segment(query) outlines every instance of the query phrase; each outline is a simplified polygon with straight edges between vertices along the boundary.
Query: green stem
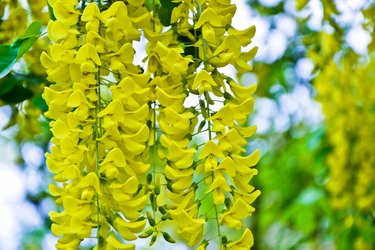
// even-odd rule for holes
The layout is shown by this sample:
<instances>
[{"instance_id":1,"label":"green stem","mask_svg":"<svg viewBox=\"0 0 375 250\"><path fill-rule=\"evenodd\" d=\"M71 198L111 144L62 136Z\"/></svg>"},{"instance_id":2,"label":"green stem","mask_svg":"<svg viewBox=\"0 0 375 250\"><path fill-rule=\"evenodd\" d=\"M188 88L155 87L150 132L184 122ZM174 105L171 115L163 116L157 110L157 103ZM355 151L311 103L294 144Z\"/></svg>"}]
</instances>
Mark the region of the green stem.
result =
<instances>
[{"instance_id":1,"label":"green stem","mask_svg":"<svg viewBox=\"0 0 375 250\"><path fill-rule=\"evenodd\" d=\"M155 14L156 11L155 0L152 0L152 9L153 7L152 13L153 19L152 17L153 26L153 30L155 33L156 28L155 19L156 15Z\"/></svg>"},{"instance_id":2,"label":"green stem","mask_svg":"<svg viewBox=\"0 0 375 250\"><path fill-rule=\"evenodd\" d=\"M83 11L85 7L86 1L84 0L81 2L81 11Z\"/></svg>"},{"instance_id":3,"label":"green stem","mask_svg":"<svg viewBox=\"0 0 375 250\"><path fill-rule=\"evenodd\" d=\"M202 36L203 46L203 58L204 56L203 60L204 66L207 70L207 41L203 38L203 34ZM197 2L198 6L198 18L202 13L202 8L200 4L198 3Z\"/></svg>"},{"instance_id":4,"label":"green stem","mask_svg":"<svg viewBox=\"0 0 375 250\"><path fill-rule=\"evenodd\" d=\"M153 180L155 185L156 175L156 165L157 147L157 135L156 130L157 132L156 123L156 102L154 102L153 115L153 135L154 139L153 152Z\"/></svg>"},{"instance_id":5,"label":"green stem","mask_svg":"<svg viewBox=\"0 0 375 250\"><path fill-rule=\"evenodd\" d=\"M95 145L95 168L96 174L99 179L99 165L100 161L99 156L99 140L98 140L101 136L101 123L100 119L98 115L100 111L101 96L100 89L100 69L99 69L96 75L97 80L96 87L96 93L98 97L98 100L96 104L95 111L95 129L94 133ZM100 248L100 232L99 234L100 228L100 205L99 196L97 192L96 195L96 205L97 209L96 213L97 223L97 236L96 234L98 248Z\"/></svg>"},{"instance_id":6,"label":"green stem","mask_svg":"<svg viewBox=\"0 0 375 250\"><path fill-rule=\"evenodd\" d=\"M214 207L215 209L215 213L217 228L218 236L220 239L220 247L221 249L222 240L221 242L222 237L219 220L217 205L215 203ZM207 69L207 42L202 36L203 46L203 61L205 69ZM207 111L207 117L209 117L211 116L210 112L209 101L209 93L207 92L204 93L206 103ZM212 122L208 121L208 132L209 140L212 140L212 132L211 123ZM197 1L198 9L198 20L202 12L202 7ZM212 179L214 179L214 174L212 171L211 177L212 175Z\"/></svg>"},{"instance_id":7,"label":"green stem","mask_svg":"<svg viewBox=\"0 0 375 250\"><path fill-rule=\"evenodd\" d=\"M218 236L220 239L220 249L222 243L221 238L222 238L220 226L217 206L216 204L214 205L216 221L217 226ZM207 108L207 117L210 117L210 110L208 98L209 93L207 92L204 93L205 96ZM212 122L208 121L208 132L209 140L212 140L212 136L211 123ZM214 179L214 172L212 172L212 179Z\"/></svg>"}]
</instances>

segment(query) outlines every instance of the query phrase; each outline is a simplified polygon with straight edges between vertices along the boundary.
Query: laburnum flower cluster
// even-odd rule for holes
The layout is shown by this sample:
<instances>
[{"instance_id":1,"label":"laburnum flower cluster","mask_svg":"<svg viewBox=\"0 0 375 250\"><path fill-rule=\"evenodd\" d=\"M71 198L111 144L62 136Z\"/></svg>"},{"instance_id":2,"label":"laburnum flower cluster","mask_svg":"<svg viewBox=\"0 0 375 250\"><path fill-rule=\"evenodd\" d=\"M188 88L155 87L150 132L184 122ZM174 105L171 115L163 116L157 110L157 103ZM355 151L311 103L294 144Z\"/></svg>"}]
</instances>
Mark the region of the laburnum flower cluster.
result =
<instances>
[{"instance_id":1,"label":"laburnum flower cluster","mask_svg":"<svg viewBox=\"0 0 375 250\"><path fill-rule=\"evenodd\" d=\"M14 38L22 34L26 28L27 24L27 12L18 1L3 0L5 1L1 1L0 6L0 44L11 43Z\"/></svg>"},{"instance_id":2,"label":"laburnum flower cluster","mask_svg":"<svg viewBox=\"0 0 375 250\"><path fill-rule=\"evenodd\" d=\"M30 20L35 21L39 21L43 25L48 24L49 16L46 1L42 0L28 0L27 3L19 0L2 0L0 3L0 44L10 44L16 41L25 31ZM40 119L42 115L42 111L37 107L31 98L15 105L12 105L12 117L9 122L4 128L8 128L16 124L19 128L15 137L17 141L32 139L37 135L41 133L40 123ZM30 51L26 52L23 58L26 63L21 62L16 74L28 80L28 75L32 75L35 78L30 81L42 81L45 77L46 73L39 60L40 54L47 49L49 42L48 37L37 39ZM28 89L32 91L35 96L40 94L43 90L43 83L33 84L27 84ZM0 106L5 105L10 103L0 99ZM8 75L12 75L13 72Z\"/></svg>"},{"instance_id":3,"label":"laburnum flower cluster","mask_svg":"<svg viewBox=\"0 0 375 250\"><path fill-rule=\"evenodd\" d=\"M61 238L55 246L59 249L77 249L85 238L96 238L96 249L135 249L133 241L139 238L150 238L150 246L160 237L173 244L178 239L185 240L189 246L202 250L210 245L217 249L250 249L253 244L253 236L245 220L256 210L251 205L260 193L249 183L257 171L254 167L261 156L258 150L248 153L246 149L247 138L254 134L256 127L246 125L253 108L256 85L242 86L233 79L220 72L221 68L232 64L240 75L252 69L248 63L256 54L256 47L243 51L250 43L255 31L254 25L243 31L234 29L230 24L237 8L227 0L184 0L147 2L140 0L80 3L76 0L50 0L56 20L48 23L48 36L53 42L48 52L41 55L41 61L48 74L48 80L55 83L45 89L43 96L50 109L45 115L51 119L52 143L51 152L46 154L48 168L53 172L56 183L50 185L49 190L62 207L61 211L51 212L52 232ZM142 66L134 64L135 44L143 38L147 41L146 54ZM233 229L241 233L235 239L228 232ZM163 11L170 15L170 20L163 17Z\"/></svg>"},{"instance_id":4,"label":"laburnum flower cluster","mask_svg":"<svg viewBox=\"0 0 375 250\"><path fill-rule=\"evenodd\" d=\"M375 102L375 94L372 82L373 76L372 70L375 64L373 59L365 64L353 64L355 57L348 56L341 59L339 65L331 61L315 81L318 94L318 99L322 104L323 111L326 117L328 142L332 149L327 158L327 163L330 172L327 187L330 194L332 207L343 213L345 218L345 228L353 228L357 233L357 239L354 245L354 249L373 249L372 237L368 238L365 232L371 228L375 203L375 161L373 144L375 140L375 131L373 127L375 120L374 110Z\"/></svg>"}]
</instances>

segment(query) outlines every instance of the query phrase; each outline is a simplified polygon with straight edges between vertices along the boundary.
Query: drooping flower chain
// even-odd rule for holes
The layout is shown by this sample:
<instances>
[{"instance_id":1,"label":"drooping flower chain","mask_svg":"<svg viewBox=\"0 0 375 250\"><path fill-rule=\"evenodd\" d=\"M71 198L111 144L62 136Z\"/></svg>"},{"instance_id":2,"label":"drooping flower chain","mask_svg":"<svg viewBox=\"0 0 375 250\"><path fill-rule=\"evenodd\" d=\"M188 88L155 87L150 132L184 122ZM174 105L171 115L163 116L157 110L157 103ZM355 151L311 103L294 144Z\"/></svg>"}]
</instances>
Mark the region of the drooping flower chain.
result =
<instances>
[{"instance_id":1,"label":"drooping flower chain","mask_svg":"<svg viewBox=\"0 0 375 250\"><path fill-rule=\"evenodd\" d=\"M57 20L48 24L48 36L55 42L41 58L42 63L47 70L49 81L57 83L45 89L44 97L50 107L46 116L52 119L51 125L53 134L51 153L47 153L47 165L55 175L56 185L51 185L49 189L63 207L62 212L51 212L52 232L60 237L57 249L78 248L82 240L91 237L97 237L96 249L134 249L135 245L127 242L140 238L151 238L151 245L161 234L167 242L174 243L177 236L168 231L169 225L175 225L178 234L190 245L203 249L209 244L217 244L223 249L249 249L253 244L252 234L243 222L255 211L251 204L259 194L249 182L258 171L253 168L259 160L259 151L246 153L247 138L255 132L255 127L246 127L248 116L252 111L255 86L243 87L219 71L225 65L233 65L241 75L252 68L246 63L255 56L256 47L247 52L241 52L241 48L249 44L255 31L254 27L239 32L230 26L236 7L228 1L174 1L169 30L163 27L154 9L148 10L143 1L115 1L108 8L102 10L94 3L78 5L78 1L50 0ZM134 65L134 41L139 41L142 34L148 42L144 68ZM226 234L228 227L243 231L240 239L235 239ZM208 137L208 141L199 145L193 143L203 135ZM188 97L196 97L197 103L190 107L186 101ZM215 233L206 232L206 228L213 224L216 228Z\"/></svg>"},{"instance_id":2,"label":"drooping flower chain","mask_svg":"<svg viewBox=\"0 0 375 250\"><path fill-rule=\"evenodd\" d=\"M327 187L330 194L332 207L345 219L344 227L340 226L340 232L350 229L357 232L356 240L354 244L355 249L371 249L371 238L364 237L373 224L370 217L373 217L375 201L375 165L374 150L372 146L375 139L375 132L373 128L375 117L373 108L375 104L374 99L375 94L372 82L372 70L375 64L373 60L364 65L352 63L353 59L349 55L348 58L342 58L340 67L332 61L328 65L320 74L315 81L319 100L322 104L323 111L326 118L328 142L331 150L326 160L330 172Z\"/></svg>"}]
</instances>

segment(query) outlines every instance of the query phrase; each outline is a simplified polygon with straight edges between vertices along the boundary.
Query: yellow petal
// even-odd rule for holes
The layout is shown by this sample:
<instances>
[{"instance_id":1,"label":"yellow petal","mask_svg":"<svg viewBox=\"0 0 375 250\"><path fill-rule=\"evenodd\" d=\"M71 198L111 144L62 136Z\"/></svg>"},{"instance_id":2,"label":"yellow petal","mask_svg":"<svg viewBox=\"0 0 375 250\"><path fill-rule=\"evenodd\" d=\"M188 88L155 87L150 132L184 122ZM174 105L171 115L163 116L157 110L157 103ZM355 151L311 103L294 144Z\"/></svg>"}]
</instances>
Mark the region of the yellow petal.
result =
<instances>
[{"instance_id":1,"label":"yellow petal","mask_svg":"<svg viewBox=\"0 0 375 250\"><path fill-rule=\"evenodd\" d=\"M232 158L236 165L238 171L242 172L243 173L249 173L250 171L246 169L250 169L250 167L255 166L258 162L260 158L260 151L257 149L256 149L249 155L244 157L239 155L235 154L232 155Z\"/></svg>"},{"instance_id":2,"label":"yellow petal","mask_svg":"<svg viewBox=\"0 0 375 250\"><path fill-rule=\"evenodd\" d=\"M102 17L104 21L108 21L111 18L116 17L120 19L120 20L128 16L127 8L123 1L117 1L110 5L110 6L108 9L102 12Z\"/></svg>"},{"instance_id":3,"label":"yellow petal","mask_svg":"<svg viewBox=\"0 0 375 250\"><path fill-rule=\"evenodd\" d=\"M257 86L256 84L253 84L249 86L242 86L233 81L229 81L230 86L231 90L235 96L241 100L245 100L255 93Z\"/></svg>"},{"instance_id":4,"label":"yellow petal","mask_svg":"<svg viewBox=\"0 0 375 250\"><path fill-rule=\"evenodd\" d=\"M94 2L87 4L82 14L81 19L83 21L90 21L95 18L100 18L100 11L98 7Z\"/></svg>"},{"instance_id":5,"label":"yellow petal","mask_svg":"<svg viewBox=\"0 0 375 250\"><path fill-rule=\"evenodd\" d=\"M128 64L132 64L135 52L135 51L131 43L124 43L118 51L119 52L108 54L108 57L116 57L121 63Z\"/></svg>"},{"instance_id":6,"label":"yellow petal","mask_svg":"<svg viewBox=\"0 0 375 250\"><path fill-rule=\"evenodd\" d=\"M211 26L208 24L204 24L202 27L202 36L204 40L206 40L209 45L216 45L216 36L215 29Z\"/></svg>"},{"instance_id":7,"label":"yellow petal","mask_svg":"<svg viewBox=\"0 0 375 250\"><path fill-rule=\"evenodd\" d=\"M182 177L176 180L172 185L173 190L180 191L186 190L192 183L193 175L189 176Z\"/></svg>"},{"instance_id":8,"label":"yellow petal","mask_svg":"<svg viewBox=\"0 0 375 250\"><path fill-rule=\"evenodd\" d=\"M143 209L146 204L147 204L148 198L146 195L144 195L137 198L133 198L132 200L125 202L127 203L121 204L121 205L125 207L129 207L139 211L139 210Z\"/></svg>"},{"instance_id":9,"label":"yellow petal","mask_svg":"<svg viewBox=\"0 0 375 250\"><path fill-rule=\"evenodd\" d=\"M41 54L40 59L40 61L43 67L47 69L52 68L56 68L58 64L57 63L57 62L50 57L44 50Z\"/></svg>"},{"instance_id":10,"label":"yellow petal","mask_svg":"<svg viewBox=\"0 0 375 250\"><path fill-rule=\"evenodd\" d=\"M145 121L149 116L149 106L146 102L145 104L141 106L137 109L133 111L129 111L125 112L125 115L127 118L125 123L129 122L130 119L133 119L137 121Z\"/></svg>"},{"instance_id":11,"label":"yellow petal","mask_svg":"<svg viewBox=\"0 0 375 250\"><path fill-rule=\"evenodd\" d=\"M236 172L235 164L231 157L226 157L219 165L217 168L218 169L223 169L225 173L232 177L235 176Z\"/></svg>"},{"instance_id":12,"label":"yellow petal","mask_svg":"<svg viewBox=\"0 0 375 250\"><path fill-rule=\"evenodd\" d=\"M51 130L52 132L55 137L56 138L61 140L62 139L70 133L68 126L61 120L59 119L51 123Z\"/></svg>"},{"instance_id":13,"label":"yellow petal","mask_svg":"<svg viewBox=\"0 0 375 250\"><path fill-rule=\"evenodd\" d=\"M234 250L241 249L249 249L253 246L254 242L254 239L250 229L246 228L243 233L240 239L239 240L228 244L228 249Z\"/></svg>"},{"instance_id":14,"label":"yellow petal","mask_svg":"<svg viewBox=\"0 0 375 250\"><path fill-rule=\"evenodd\" d=\"M84 189L82 188L92 187L94 188L96 192L100 194L101 193L99 181L97 174L93 172L90 173L89 172L86 176L85 175L77 186L78 187Z\"/></svg>"},{"instance_id":15,"label":"yellow petal","mask_svg":"<svg viewBox=\"0 0 375 250\"><path fill-rule=\"evenodd\" d=\"M173 180L175 180L184 177L191 176L194 174L194 170L189 168L189 169L180 170L178 169L171 168L171 167L167 165L164 170L165 175L168 179Z\"/></svg>"},{"instance_id":16,"label":"yellow petal","mask_svg":"<svg viewBox=\"0 0 375 250\"><path fill-rule=\"evenodd\" d=\"M195 25L194 29L198 29L199 28L206 23L216 27L221 27L222 25L220 19L221 19L218 15L216 11L212 8L208 8L204 10L198 20L198 21Z\"/></svg>"},{"instance_id":17,"label":"yellow petal","mask_svg":"<svg viewBox=\"0 0 375 250\"><path fill-rule=\"evenodd\" d=\"M201 70L196 76L193 83L192 88L195 89L205 84L209 84L211 86L217 86L217 84L213 78L211 76L206 70Z\"/></svg>"},{"instance_id":18,"label":"yellow petal","mask_svg":"<svg viewBox=\"0 0 375 250\"><path fill-rule=\"evenodd\" d=\"M124 167L127 165L124 153L118 148L113 148L113 149L109 151L105 158L100 164L101 165L107 164L108 163L112 163L117 167Z\"/></svg>"},{"instance_id":19,"label":"yellow petal","mask_svg":"<svg viewBox=\"0 0 375 250\"><path fill-rule=\"evenodd\" d=\"M111 116L111 119L114 119L120 122L124 120L124 107L120 100L113 100L107 107L98 114L98 117L109 116Z\"/></svg>"},{"instance_id":20,"label":"yellow petal","mask_svg":"<svg viewBox=\"0 0 375 250\"><path fill-rule=\"evenodd\" d=\"M207 119L208 120L220 120L220 122L226 126L231 127L235 126L234 125L233 116L233 112L232 108L228 105L226 105L221 108L220 108L218 112L212 116Z\"/></svg>"},{"instance_id":21,"label":"yellow petal","mask_svg":"<svg viewBox=\"0 0 375 250\"><path fill-rule=\"evenodd\" d=\"M114 249L131 250L135 250L135 245L133 244L126 244L121 242L115 237L113 233L111 233L106 239L107 244L108 244L114 248Z\"/></svg>"},{"instance_id":22,"label":"yellow petal","mask_svg":"<svg viewBox=\"0 0 375 250\"><path fill-rule=\"evenodd\" d=\"M141 128L136 134L128 135L126 134L122 135L122 137L124 140L131 139L132 141L140 143L141 142L146 142L148 140L149 134L149 129L147 125L145 123Z\"/></svg>"},{"instance_id":23,"label":"yellow petal","mask_svg":"<svg viewBox=\"0 0 375 250\"><path fill-rule=\"evenodd\" d=\"M232 191L231 190L228 184L224 178L223 176L219 176L214 178L214 182L211 184L209 188L206 192L207 193L214 191L212 190L220 189L230 192L228 191Z\"/></svg>"},{"instance_id":24,"label":"yellow petal","mask_svg":"<svg viewBox=\"0 0 375 250\"><path fill-rule=\"evenodd\" d=\"M117 216L115 220L116 225L117 225L128 228L131 232L136 233L137 233L143 230L146 225L146 220L132 221L126 221L122 218L119 216Z\"/></svg>"},{"instance_id":25,"label":"yellow petal","mask_svg":"<svg viewBox=\"0 0 375 250\"><path fill-rule=\"evenodd\" d=\"M57 1L54 5L54 14L57 20L68 25L73 25L77 23L80 12L76 10L75 9L76 1Z\"/></svg>"},{"instance_id":26,"label":"yellow petal","mask_svg":"<svg viewBox=\"0 0 375 250\"><path fill-rule=\"evenodd\" d=\"M84 45L80 47L75 58L74 62L77 64L82 64L83 62L92 61L97 65L101 65L101 61L95 47L91 44L84 44Z\"/></svg>"},{"instance_id":27,"label":"yellow petal","mask_svg":"<svg viewBox=\"0 0 375 250\"><path fill-rule=\"evenodd\" d=\"M64 38L68 35L69 31L69 26L59 21L54 21L50 20L47 27L48 36L51 40L56 42Z\"/></svg>"},{"instance_id":28,"label":"yellow petal","mask_svg":"<svg viewBox=\"0 0 375 250\"><path fill-rule=\"evenodd\" d=\"M61 196L62 193L63 195L64 189L55 185L51 184L49 184L48 189L51 195L54 196Z\"/></svg>"},{"instance_id":29,"label":"yellow petal","mask_svg":"<svg viewBox=\"0 0 375 250\"><path fill-rule=\"evenodd\" d=\"M220 222L221 223L230 228L235 228L233 229L240 230L242 228L243 224L240 220L235 219L231 216L224 216L226 217L221 217Z\"/></svg>"},{"instance_id":30,"label":"yellow petal","mask_svg":"<svg viewBox=\"0 0 375 250\"><path fill-rule=\"evenodd\" d=\"M242 127L237 126L236 129L241 135L245 137L249 137L253 135L256 131L257 127L256 126Z\"/></svg>"},{"instance_id":31,"label":"yellow petal","mask_svg":"<svg viewBox=\"0 0 375 250\"><path fill-rule=\"evenodd\" d=\"M200 153L198 157L199 161L201 159L203 159L212 154L213 155L220 158L225 158L224 154L223 153L217 145L211 140L209 140L203 147L201 152Z\"/></svg>"},{"instance_id":32,"label":"yellow petal","mask_svg":"<svg viewBox=\"0 0 375 250\"><path fill-rule=\"evenodd\" d=\"M130 194L134 194L138 189L138 180L136 176L132 176L128 179L127 179L125 183L114 183L110 184L109 188L114 189L120 189L124 192Z\"/></svg>"},{"instance_id":33,"label":"yellow petal","mask_svg":"<svg viewBox=\"0 0 375 250\"><path fill-rule=\"evenodd\" d=\"M161 105L165 107L171 107L174 109L175 109L184 105L181 104L183 104L186 97L186 94L183 93L178 95L171 95L166 92L161 88L158 88L157 91L157 98Z\"/></svg>"},{"instance_id":34,"label":"yellow petal","mask_svg":"<svg viewBox=\"0 0 375 250\"><path fill-rule=\"evenodd\" d=\"M85 94L79 89L75 89L69 97L67 101L67 106L72 108L80 106L83 103L92 108L96 107L95 106L89 103L89 102L86 98Z\"/></svg>"},{"instance_id":35,"label":"yellow petal","mask_svg":"<svg viewBox=\"0 0 375 250\"><path fill-rule=\"evenodd\" d=\"M233 28L229 28L228 30L228 34L236 36L241 43L242 46L247 46L251 41L251 40L254 36L256 31L256 27L253 25L246 29L241 31L242 30L237 30Z\"/></svg>"},{"instance_id":36,"label":"yellow petal","mask_svg":"<svg viewBox=\"0 0 375 250\"><path fill-rule=\"evenodd\" d=\"M129 241L136 240L137 238L137 236L128 228L121 225L116 225L115 227L120 234L124 239Z\"/></svg>"}]
</instances>

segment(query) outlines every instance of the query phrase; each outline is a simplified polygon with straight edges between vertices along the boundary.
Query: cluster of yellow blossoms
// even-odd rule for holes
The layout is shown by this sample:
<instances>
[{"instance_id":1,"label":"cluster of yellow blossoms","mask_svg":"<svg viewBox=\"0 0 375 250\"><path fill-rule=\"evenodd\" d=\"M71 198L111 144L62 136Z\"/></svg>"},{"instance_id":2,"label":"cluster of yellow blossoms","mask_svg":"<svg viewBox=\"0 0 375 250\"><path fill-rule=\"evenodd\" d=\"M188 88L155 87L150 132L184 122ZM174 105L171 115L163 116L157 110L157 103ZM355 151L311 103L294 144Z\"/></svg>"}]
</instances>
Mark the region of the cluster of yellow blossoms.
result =
<instances>
[{"instance_id":1,"label":"cluster of yellow blossoms","mask_svg":"<svg viewBox=\"0 0 375 250\"><path fill-rule=\"evenodd\" d=\"M328 142L332 149L327 158L327 162L330 172L327 188L331 195L331 203L334 208L345 213L347 227L353 227L360 232L367 229L365 225L369 219L373 216L375 204L375 153L373 145L375 141L375 131L373 127L375 123L374 109L375 105L375 92L372 81L374 79L372 71L375 65L375 61L372 60L364 65L356 65L351 62L356 59L348 56L340 61L340 66L331 61L319 75L315 81L318 94L318 100L322 103L323 111L326 117ZM359 234L355 245L356 249L372 249L371 244Z\"/></svg>"},{"instance_id":2,"label":"cluster of yellow blossoms","mask_svg":"<svg viewBox=\"0 0 375 250\"><path fill-rule=\"evenodd\" d=\"M27 26L27 14L26 10L22 7L18 1L2 0L0 4L0 40L0 44L10 43L14 41L12 40L23 33ZM4 15L8 13L8 16Z\"/></svg>"},{"instance_id":3,"label":"cluster of yellow blossoms","mask_svg":"<svg viewBox=\"0 0 375 250\"><path fill-rule=\"evenodd\" d=\"M13 39L22 34L25 30L27 26L28 22L28 14L27 10L23 7L22 2L18 0L14 1L10 0L2 0L0 3L0 44L9 43L13 42ZM46 2L43 0L28 0L27 2L30 9L32 19L42 21L43 23L47 23L49 19L49 13L45 10L46 6Z\"/></svg>"},{"instance_id":4,"label":"cluster of yellow blossoms","mask_svg":"<svg viewBox=\"0 0 375 250\"><path fill-rule=\"evenodd\" d=\"M47 25L49 18L48 10L46 10L47 4L45 0L28 0L27 3L19 0L1 0L0 5L0 44L6 44L13 43L18 37L24 33L30 20L41 22L42 25ZM40 118L42 115L42 111L36 107L31 98L17 105L12 106L12 118L5 128L18 124L18 132L15 138L17 141L28 140L41 133L40 124ZM36 96L42 93L44 84L36 81L43 81L46 74L44 69L41 65L39 58L41 53L46 50L49 43L49 39L45 37L37 40L33 45L30 51L26 52L23 58L27 64L21 63L22 71L18 72L27 84L28 89L32 91ZM0 100L0 106L8 103ZM33 79L29 79L28 75L31 75Z\"/></svg>"},{"instance_id":5,"label":"cluster of yellow blossoms","mask_svg":"<svg viewBox=\"0 0 375 250\"><path fill-rule=\"evenodd\" d=\"M142 0L115 1L107 4L78 2L77 0L49 0L57 20L48 23L48 36L53 42L48 52L41 55L41 61L48 73L48 80L56 83L45 89L43 96L50 109L45 115L52 120L51 129L53 135L51 153L47 153L47 166L55 174L54 179L57 183L50 185L50 190L64 210L51 213L53 233L61 237L56 245L57 249L76 249L85 238L96 238L96 249L134 249L135 245L128 242L140 238L151 238L150 246L161 236L170 243L174 243L176 237L183 237L189 246L196 246L202 250L210 243L221 249L250 249L253 244L253 236L244 221L255 209L250 205L260 193L249 182L258 171L254 168L260 157L258 149L248 155L246 148L247 140L255 131L255 127L246 125L253 108L255 85L244 87L219 71L221 67L233 65L241 75L252 69L248 62L256 55L256 47L247 52L240 51L250 43L255 31L254 26L242 31L234 29L230 24L237 7L228 0L186 0L166 1L150 6ZM142 67L134 64L134 43L143 37L147 40L146 50L147 56ZM165 21L158 18L157 9L171 8L170 26L164 27ZM242 236L238 240L225 235L229 227L242 232ZM214 234L205 230L212 224L217 228ZM197 145L202 136L207 136L207 142ZM178 235L166 231L174 225ZM187 101L187 97L198 100L192 105Z\"/></svg>"}]
</instances>

